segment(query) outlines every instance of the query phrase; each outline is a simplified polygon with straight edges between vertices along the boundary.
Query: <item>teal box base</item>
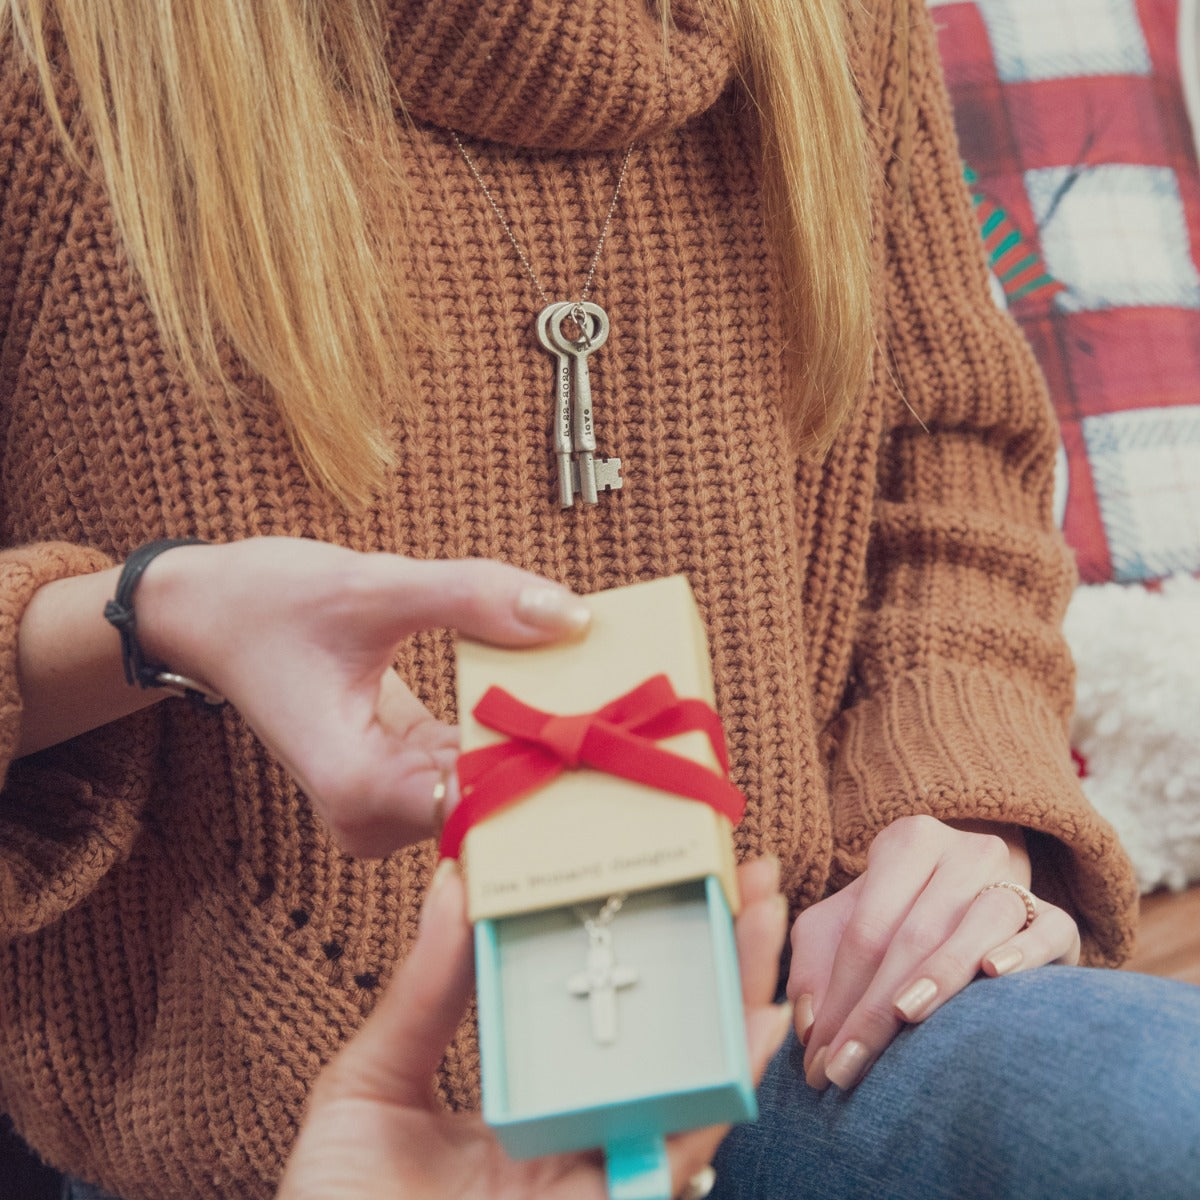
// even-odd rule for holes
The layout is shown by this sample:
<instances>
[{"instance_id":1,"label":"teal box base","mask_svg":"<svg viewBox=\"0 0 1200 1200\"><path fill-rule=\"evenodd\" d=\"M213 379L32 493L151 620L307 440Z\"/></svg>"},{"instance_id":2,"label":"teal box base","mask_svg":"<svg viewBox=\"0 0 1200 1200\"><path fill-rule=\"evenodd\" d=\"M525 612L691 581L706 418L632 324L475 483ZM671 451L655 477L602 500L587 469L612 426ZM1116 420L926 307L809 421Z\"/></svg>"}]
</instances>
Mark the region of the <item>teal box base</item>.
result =
<instances>
[{"instance_id":1,"label":"teal box base","mask_svg":"<svg viewBox=\"0 0 1200 1200\"><path fill-rule=\"evenodd\" d=\"M610 926L615 959L633 980L616 992L617 1030L611 1042L597 1040L591 997L570 986L585 966L589 942L582 921L597 912L604 899L574 909L551 910L476 923L476 951L484 1116L511 1157L526 1158L580 1149L649 1146L668 1133L719 1123L753 1120L757 1111L747 1058L740 984L732 920L720 883L713 877L629 896Z\"/></svg>"}]
</instances>

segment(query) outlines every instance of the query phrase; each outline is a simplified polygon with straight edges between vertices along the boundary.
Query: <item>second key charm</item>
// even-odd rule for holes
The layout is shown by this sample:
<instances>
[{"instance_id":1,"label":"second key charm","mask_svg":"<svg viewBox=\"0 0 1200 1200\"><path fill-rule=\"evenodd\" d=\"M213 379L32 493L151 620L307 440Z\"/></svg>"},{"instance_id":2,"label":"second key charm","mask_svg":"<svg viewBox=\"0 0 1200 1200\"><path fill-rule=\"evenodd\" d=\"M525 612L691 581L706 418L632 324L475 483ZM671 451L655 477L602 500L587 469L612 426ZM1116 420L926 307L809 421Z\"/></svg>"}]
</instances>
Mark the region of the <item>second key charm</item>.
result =
<instances>
[{"instance_id":1,"label":"second key charm","mask_svg":"<svg viewBox=\"0 0 1200 1200\"><path fill-rule=\"evenodd\" d=\"M558 468L559 501L562 507L572 507L577 486L575 479L575 466L573 462L571 396L572 359L570 354L558 347L550 335L549 322L560 308L570 307L570 302L557 302L549 305L538 315L536 328L539 341L544 348L555 357L553 442Z\"/></svg>"}]
</instances>

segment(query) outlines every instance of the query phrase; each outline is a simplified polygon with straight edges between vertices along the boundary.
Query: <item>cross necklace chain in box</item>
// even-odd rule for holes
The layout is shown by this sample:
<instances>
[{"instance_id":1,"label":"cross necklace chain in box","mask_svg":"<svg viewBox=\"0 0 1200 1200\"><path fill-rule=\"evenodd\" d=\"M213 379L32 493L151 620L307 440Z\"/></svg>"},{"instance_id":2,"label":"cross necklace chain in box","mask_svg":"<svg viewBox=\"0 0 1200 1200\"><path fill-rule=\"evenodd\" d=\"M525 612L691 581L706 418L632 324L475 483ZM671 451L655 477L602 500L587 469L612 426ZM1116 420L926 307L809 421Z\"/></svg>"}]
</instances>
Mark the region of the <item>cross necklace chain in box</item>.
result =
<instances>
[{"instance_id":1,"label":"cross necklace chain in box","mask_svg":"<svg viewBox=\"0 0 1200 1200\"><path fill-rule=\"evenodd\" d=\"M585 969L572 975L567 982L568 991L575 996L588 998L593 1038L599 1044L611 1044L617 1040L617 992L638 982L638 972L633 968L617 963L612 943L611 923L623 905L626 895L611 896L594 916L578 907L573 910L590 938Z\"/></svg>"}]
</instances>

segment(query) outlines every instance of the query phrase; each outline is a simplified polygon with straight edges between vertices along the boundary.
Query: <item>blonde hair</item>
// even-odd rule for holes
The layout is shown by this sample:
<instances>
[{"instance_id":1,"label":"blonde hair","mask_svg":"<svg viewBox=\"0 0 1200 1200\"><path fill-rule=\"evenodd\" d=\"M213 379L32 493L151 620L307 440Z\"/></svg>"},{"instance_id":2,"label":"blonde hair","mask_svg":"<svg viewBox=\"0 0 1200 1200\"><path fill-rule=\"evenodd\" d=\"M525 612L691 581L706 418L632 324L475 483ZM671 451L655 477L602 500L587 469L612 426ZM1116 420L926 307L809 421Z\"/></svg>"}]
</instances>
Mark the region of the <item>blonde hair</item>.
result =
<instances>
[{"instance_id":1,"label":"blonde hair","mask_svg":"<svg viewBox=\"0 0 1200 1200\"><path fill-rule=\"evenodd\" d=\"M0 36L13 35L36 65L55 122L71 144L55 91L49 40L60 37L121 236L183 381L206 392L214 385L235 392L223 343L265 382L310 477L348 505L368 500L393 454L383 428L383 395L405 397L405 352L419 329L413 302L404 296L393 252L378 236L381 197L403 195L394 90L383 59L384 32L379 0L206 0L201 4L149 3L144 0L0 0ZM794 426L808 448L825 447L866 380L871 354L868 191L863 126L847 61L841 0L710 0L718 17L729 23L741 48L741 72L761 126L767 211L779 253L798 368Z\"/></svg>"},{"instance_id":2,"label":"blonde hair","mask_svg":"<svg viewBox=\"0 0 1200 1200\"><path fill-rule=\"evenodd\" d=\"M784 326L796 332L785 344L796 395L790 422L801 452L815 458L826 451L869 378L874 349L872 314L870 244L871 222L866 130L850 68L844 0L711 0L727 13L739 50L739 73L759 120L765 209L784 283Z\"/></svg>"}]
</instances>

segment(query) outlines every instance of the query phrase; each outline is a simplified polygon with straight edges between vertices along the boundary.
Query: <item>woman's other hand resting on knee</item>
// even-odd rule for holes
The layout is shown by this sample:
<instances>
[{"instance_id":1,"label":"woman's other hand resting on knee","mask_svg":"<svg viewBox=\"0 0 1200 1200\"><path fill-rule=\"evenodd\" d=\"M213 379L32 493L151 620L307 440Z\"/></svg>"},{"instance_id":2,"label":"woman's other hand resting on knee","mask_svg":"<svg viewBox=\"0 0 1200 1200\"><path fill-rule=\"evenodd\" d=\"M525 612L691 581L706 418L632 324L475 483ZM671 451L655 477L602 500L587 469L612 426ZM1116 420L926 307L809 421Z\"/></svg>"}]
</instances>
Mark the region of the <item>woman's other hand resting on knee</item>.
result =
<instances>
[{"instance_id":1,"label":"woman's other hand resting on knee","mask_svg":"<svg viewBox=\"0 0 1200 1200\"><path fill-rule=\"evenodd\" d=\"M853 1088L906 1023L922 1021L982 972L993 976L1055 962L1078 963L1081 944L1076 923L1064 910L1032 896L1032 920L1023 895L1030 883L1030 861L1020 829L977 822L946 823L924 815L900 818L875 836L865 871L847 887L801 913L794 924L788 994L796 1006L796 1034L806 1046L805 1071L810 1086Z\"/></svg>"}]
</instances>

